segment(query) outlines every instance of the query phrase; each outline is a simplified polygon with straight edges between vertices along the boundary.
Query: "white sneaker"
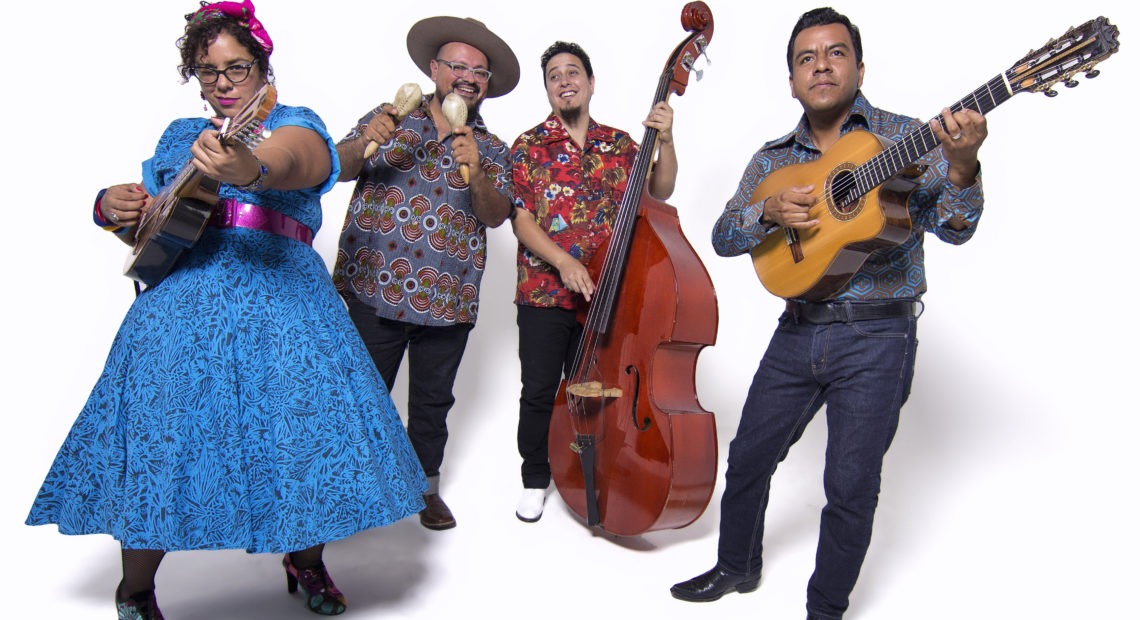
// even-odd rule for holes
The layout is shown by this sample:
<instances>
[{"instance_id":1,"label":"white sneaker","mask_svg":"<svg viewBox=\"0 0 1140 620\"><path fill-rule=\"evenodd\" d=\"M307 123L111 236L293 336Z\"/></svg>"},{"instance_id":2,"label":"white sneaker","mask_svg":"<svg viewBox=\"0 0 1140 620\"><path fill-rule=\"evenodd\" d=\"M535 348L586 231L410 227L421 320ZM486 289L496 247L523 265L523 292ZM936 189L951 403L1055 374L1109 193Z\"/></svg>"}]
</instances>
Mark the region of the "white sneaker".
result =
<instances>
[{"instance_id":1,"label":"white sneaker","mask_svg":"<svg viewBox=\"0 0 1140 620\"><path fill-rule=\"evenodd\" d=\"M524 522L531 523L538 521L542 516L546 494L546 489L524 488L523 492L519 500L516 511L516 515L518 519Z\"/></svg>"}]
</instances>

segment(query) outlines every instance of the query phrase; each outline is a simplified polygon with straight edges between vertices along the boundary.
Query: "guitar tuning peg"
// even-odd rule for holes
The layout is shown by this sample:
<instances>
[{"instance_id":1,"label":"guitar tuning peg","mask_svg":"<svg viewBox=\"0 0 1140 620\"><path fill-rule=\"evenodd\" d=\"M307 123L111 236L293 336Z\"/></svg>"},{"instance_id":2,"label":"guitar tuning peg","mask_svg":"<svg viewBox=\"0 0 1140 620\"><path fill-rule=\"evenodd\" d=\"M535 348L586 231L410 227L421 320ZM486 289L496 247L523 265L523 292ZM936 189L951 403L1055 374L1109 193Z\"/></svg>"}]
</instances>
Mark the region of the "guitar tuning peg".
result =
<instances>
[{"instance_id":1,"label":"guitar tuning peg","mask_svg":"<svg viewBox=\"0 0 1140 620\"><path fill-rule=\"evenodd\" d=\"M1052 98L1052 97L1056 97L1058 95L1057 91L1053 90L1054 89L1051 89L1043 91L1046 96Z\"/></svg>"},{"instance_id":2,"label":"guitar tuning peg","mask_svg":"<svg viewBox=\"0 0 1140 620\"><path fill-rule=\"evenodd\" d=\"M1068 88L1073 88L1079 85L1079 81L1078 81L1074 79L1069 79L1064 82L1064 85Z\"/></svg>"},{"instance_id":3,"label":"guitar tuning peg","mask_svg":"<svg viewBox=\"0 0 1140 620\"><path fill-rule=\"evenodd\" d=\"M1085 77L1091 79L1095 78L1100 75L1100 69L1094 69L1085 73Z\"/></svg>"}]
</instances>

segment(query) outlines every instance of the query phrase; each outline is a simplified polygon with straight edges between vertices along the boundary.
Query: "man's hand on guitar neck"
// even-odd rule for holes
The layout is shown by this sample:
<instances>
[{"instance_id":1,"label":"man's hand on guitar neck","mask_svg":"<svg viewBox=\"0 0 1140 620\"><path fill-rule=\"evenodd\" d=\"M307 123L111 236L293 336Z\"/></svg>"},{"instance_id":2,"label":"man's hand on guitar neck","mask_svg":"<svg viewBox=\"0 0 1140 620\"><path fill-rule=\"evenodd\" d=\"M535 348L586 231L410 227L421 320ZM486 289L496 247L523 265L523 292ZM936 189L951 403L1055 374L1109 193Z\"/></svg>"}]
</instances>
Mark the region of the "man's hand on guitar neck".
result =
<instances>
[{"instance_id":1,"label":"man's hand on guitar neck","mask_svg":"<svg viewBox=\"0 0 1140 620\"><path fill-rule=\"evenodd\" d=\"M817 196L811 193L815 190L815 185L805 185L789 187L766 198L761 205L763 210L761 221L767 224L776 224L782 227L801 229L809 229L819 225L819 220L811 216L810 209L817 201Z\"/></svg>"},{"instance_id":2,"label":"man's hand on guitar neck","mask_svg":"<svg viewBox=\"0 0 1140 620\"><path fill-rule=\"evenodd\" d=\"M978 170L978 152L988 133L986 118L977 111L968 108L952 113L949 108L944 108L940 117L930 120L929 125L936 138L940 141L944 156L949 164L948 179L957 186L965 188L974 184Z\"/></svg>"}]
</instances>

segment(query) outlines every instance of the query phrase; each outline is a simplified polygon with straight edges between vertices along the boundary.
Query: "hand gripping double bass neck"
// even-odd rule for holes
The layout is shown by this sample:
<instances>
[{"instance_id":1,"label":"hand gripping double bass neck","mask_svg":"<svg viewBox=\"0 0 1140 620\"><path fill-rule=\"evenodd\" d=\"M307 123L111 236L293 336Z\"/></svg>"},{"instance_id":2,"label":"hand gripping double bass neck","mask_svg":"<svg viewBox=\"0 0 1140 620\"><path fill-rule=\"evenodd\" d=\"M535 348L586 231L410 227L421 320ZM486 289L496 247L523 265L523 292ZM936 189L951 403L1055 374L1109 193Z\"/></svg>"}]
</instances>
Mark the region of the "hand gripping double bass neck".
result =
<instances>
[{"instance_id":1,"label":"hand gripping double bass neck","mask_svg":"<svg viewBox=\"0 0 1140 620\"><path fill-rule=\"evenodd\" d=\"M598 525L610 533L631 536L654 530L683 527L695 521L708 505L715 483L717 463L716 429L713 414L702 409L695 394L695 371L698 352L715 342L718 318L715 292L707 271L681 231L676 209L650 196L646 184L658 133L653 127L646 129L608 240L586 268L598 286L587 311L572 370L559 389L552 414L549 436L549 457L554 483L565 503L589 525ZM671 93L683 94L695 61L702 55L713 33L712 14L704 1L686 4L680 20L689 35L673 52L660 79L653 105L666 100Z\"/></svg>"}]
</instances>

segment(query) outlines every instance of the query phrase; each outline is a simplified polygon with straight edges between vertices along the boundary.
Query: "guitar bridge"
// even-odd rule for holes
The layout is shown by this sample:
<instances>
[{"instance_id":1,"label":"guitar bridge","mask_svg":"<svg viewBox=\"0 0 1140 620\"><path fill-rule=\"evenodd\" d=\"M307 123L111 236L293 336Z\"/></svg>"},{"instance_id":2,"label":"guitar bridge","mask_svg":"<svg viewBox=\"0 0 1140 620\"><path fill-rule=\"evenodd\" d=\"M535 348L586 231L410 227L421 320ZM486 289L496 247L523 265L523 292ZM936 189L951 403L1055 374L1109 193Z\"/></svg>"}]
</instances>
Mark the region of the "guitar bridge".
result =
<instances>
[{"instance_id":1,"label":"guitar bridge","mask_svg":"<svg viewBox=\"0 0 1140 620\"><path fill-rule=\"evenodd\" d=\"M796 264L804 260L804 256L802 246L800 242L798 233L793 228L783 228L786 242L792 254L793 260Z\"/></svg>"}]
</instances>

